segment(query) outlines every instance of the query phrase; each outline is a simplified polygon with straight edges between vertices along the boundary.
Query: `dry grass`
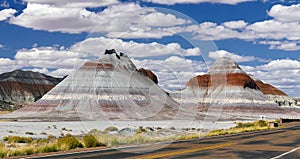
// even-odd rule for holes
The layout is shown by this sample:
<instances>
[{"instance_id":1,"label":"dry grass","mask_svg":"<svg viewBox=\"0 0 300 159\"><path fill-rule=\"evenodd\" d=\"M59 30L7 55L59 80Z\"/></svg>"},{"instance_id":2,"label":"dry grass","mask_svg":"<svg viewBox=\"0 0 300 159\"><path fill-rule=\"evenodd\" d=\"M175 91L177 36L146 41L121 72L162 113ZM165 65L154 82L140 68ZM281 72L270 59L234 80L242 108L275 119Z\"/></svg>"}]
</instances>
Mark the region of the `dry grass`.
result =
<instances>
[{"instance_id":1,"label":"dry grass","mask_svg":"<svg viewBox=\"0 0 300 159\"><path fill-rule=\"evenodd\" d=\"M51 135L48 135L48 138L44 139L40 139L32 140L32 138L27 138L15 136L11 136L5 137L4 142L0 143L0 158L15 156L27 155L40 153L53 152L74 149L84 147L95 147L107 145L108 146L113 146L129 144L136 144L151 143L168 141L185 140L208 136L214 136L254 131L270 129L266 121L255 121L257 122L243 123L237 123L237 126L229 129L214 130L209 132L208 134L204 134L203 133L201 137L196 130L194 133L174 133L174 135L163 136L150 134L152 133L146 130L142 129L132 136L126 136L106 134L106 133L96 130L91 131L92 134L89 134L82 137L75 137L69 134L65 136L58 139ZM108 128L110 130L113 128Z\"/></svg>"},{"instance_id":2,"label":"dry grass","mask_svg":"<svg viewBox=\"0 0 300 159\"><path fill-rule=\"evenodd\" d=\"M0 114L8 114L13 112L14 111L10 111L6 110L8 111L0 111Z\"/></svg>"},{"instance_id":3,"label":"dry grass","mask_svg":"<svg viewBox=\"0 0 300 159\"><path fill-rule=\"evenodd\" d=\"M237 125L238 126L228 129L223 129L210 131L206 136L216 136L230 134L234 134L246 132L257 131L262 130L266 130L270 129L270 128L267 121L259 120L259 121L244 123L238 122L240 123L236 123Z\"/></svg>"}]
</instances>

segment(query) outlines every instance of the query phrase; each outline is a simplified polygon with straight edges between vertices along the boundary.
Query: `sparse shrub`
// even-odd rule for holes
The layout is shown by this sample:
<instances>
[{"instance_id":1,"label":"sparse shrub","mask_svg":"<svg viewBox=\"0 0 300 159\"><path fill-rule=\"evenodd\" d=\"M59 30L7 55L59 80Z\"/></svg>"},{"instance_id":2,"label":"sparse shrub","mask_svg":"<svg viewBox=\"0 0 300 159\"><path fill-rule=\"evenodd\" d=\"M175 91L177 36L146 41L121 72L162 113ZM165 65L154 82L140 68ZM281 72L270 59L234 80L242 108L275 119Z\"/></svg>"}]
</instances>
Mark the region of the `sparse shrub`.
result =
<instances>
[{"instance_id":1,"label":"sparse shrub","mask_svg":"<svg viewBox=\"0 0 300 159\"><path fill-rule=\"evenodd\" d=\"M63 137L58 139L57 142L57 144L60 150L67 150L74 149L80 147L78 148L82 148L83 146L75 137L71 136L68 135L68 136Z\"/></svg>"},{"instance_id":2,"label":"sparse shrub","mask_svg":"<svg viewBox=\"0 0 300 159\"><path fill-rule=\"evenodd\" d=\"M107 127L104 131L104 133L107 133L111 131L118 131L118 128L113 126L109 126L111 127Z\"/></svg>"},{"instance_id":3,"label":"sparse shrub","mask_svg":"<svg viewBox=\"0 0 300 159\"><path fill-rule=\"evenodd\" d=\"M147 130L153 131L155 130L151 127L146 127Z\"/></svg>"},{"instance_id":4,"label":"sparse shrub","mask_svg":"<svg viewBox=\"0 0 300 159\"><path fill-rule=\"evenodd\" d=\"M20 156L22 153L18 150L12 150L7 152L7 156Z\"/></svg>"},{"instance_id":5,"label":"sparse shrub","mask_svg":"<svg viewBox=\"0 0 300 159\"><path fill-rule=\"evenodd\" d=\"M25 134L31 135L35 135L34 134L33 132L25 132Z\"/></svg>"},{"instance_id":6,"label":"sparse shrub","mask_svg":"<svg viewBox=\"0 0 300 159\"><path fill-rule=\"evenodd\" d=\"M43 135L47 135L47 133L46 132L42 132L39 134Z\"/></svg>"},{"instance_id":7,"label":"sparse shrub","mask_svg":"<svg viewBox=\"0 0 300 159\"><path fill-rule=\"evenodd\" d=\"M120 143L120 142L117 137L112 137L111 142L110 140L110 145L113 146L119 145Z\"/></svg>"},{"instance_id":8,"label":"sparse shrub","mask_svg":"<svg viewBox=\"0 0 300 159\"><path fill-rule=\"evenodd\" d=\"M34 149L30 147L29 148L25 148L23 153L22 154L26 155L30 155L34 153Z\"/></svg>"},{"instance_id":9,"label":"sparse shrub","mask_svg":"<svg viewBox=\"0 0 300 159\"><path fill-rule=\"evenodd\" d=\"M86 135L83 137L84 144L86 148L94 147L103 146L105 145L101 143L92 135L90 134Z\"/></svg>"},{"instance_id":10,"label":"sparse shrub","mask_svg":"<svg viewBox=\"0 0 300 159\"><path fill-rule=\"evenodd\" d=\"M48 140L54 139L56 137L53 135L49 134L47 137Z\"/></svg>"},{"instance_id":11,"label":"sparse shrub","mask_svg":"<svg viewBox=\"0 0 300 159\"><path fill-rule=\"evenodd\" d=\"M0 157L3 158L7 156L7 153L1 150L0 151Z\"/></svg>"},{"instance_id":12,"label":"sparse shrub","mask_svg":"<svg viewBox=\"0 0 300 159\"><path fill-rule=\"evenodd\" d=\"M235 123L237 124L236 128L241 128L250 127L254 126L254 123L253 122L247 123L237 122L239 123Z\"/></svg>"},{"instance_id":13,"label":"sparse shrub","mask_svg":"<svg viewBox=\"0 0 300 159\"><path fill-rule=\"evenodd\" d=\"M140 126L138 130L137 129L136 134L140 134L141 133L146 132L148 131L144 128L142 127L144 126Z\"/></svg>"},{"instance_id":14,"label":"sparse shrub","mask_svg":"<svg viewBox=\"0 0 300 159\"><path fill-rule=\"evenodd\" d=\"M57 152L58 150L57 145L53 144L49 145L46 145L40 148L39 151L39 152L43 153L52 152Z\"/></svg>"},{"instance_id":15,"label":"sparse shrub","mask_svg":"<svg viewBox=\"0 0 300 159\"><path fill-rule=\"evenodd\" d=\"M5 147L4 143L1 143L0 146L0 158L8 157L7 156L7 149Z\"/></svg>"},{"instance_id":16,"label":"sparse shrub","mask_svg":"<svg viewBox=\"0 0 300 159\"><path fill-rule=\"evenodd\" d=\"M33 139L31 137L27 137L13 136L8 136L7 142L8 141L10 143L31 143Z\"/></svg>"},{"instance_id":17,"label":"sparse shrub","mask_svg":"<svg viewBox=\"0 0 300 159\"><path fill-rule=\"evenodd\" d=\"M96 129L93 129L88 133L93 134L97 134L101 133L101 131Z\"/></svg>"},{"instance_id":18,"label":"sparse shrub","mask_svg":"<svg viewBox=\"0 0 300 159\"><path fill-rule=\"evenodd\" d=\"M260 120L255 123L255 124L260 127L264 127L268 126L268 125L267 121L263 120Z\"/></svg>"},{"instance_id":19,"label":"sparse shrub","mask_svg":"<svg viewBox=\"0 0 300 159\"><path fill-rule=\"evenodd\" d=\"M237 124L236 128L241 128L252 127L256 127L254 126L259 127L264 127L268 126L268 123L264 120L258 120L260 121L252 122L245 123L239 122L235 124Z\"/></svg>"},{"instance_id":20,"label":"sparse shrub","mask_svg":"<svg viewBox=\"0 0 300 159\"><path fill-rule=\"evenodd\" d=\"M8 136L4 136L6 137L3 137L3 141L8 141L9 137L8 139Z\"/></svg>"}]
</instances>

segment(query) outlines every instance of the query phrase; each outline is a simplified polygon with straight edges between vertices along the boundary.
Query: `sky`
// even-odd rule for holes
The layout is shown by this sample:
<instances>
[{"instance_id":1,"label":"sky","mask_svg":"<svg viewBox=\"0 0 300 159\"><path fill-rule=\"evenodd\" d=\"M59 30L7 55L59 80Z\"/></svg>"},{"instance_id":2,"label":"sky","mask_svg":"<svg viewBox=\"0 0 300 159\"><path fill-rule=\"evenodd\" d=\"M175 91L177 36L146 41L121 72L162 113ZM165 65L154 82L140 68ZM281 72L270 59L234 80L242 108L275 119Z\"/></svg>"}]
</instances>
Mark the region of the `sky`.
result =
<instances>
[{"instance_id":1,"label":"sky","mask_svg":"<svg viewBox=\"0 0 300 159\"><path fill-rule=\"evenodd\" d=\"M119 52L124 52L130 57L137 67L150 68L159 77L159 85L168 90L184 88L186 82L192 77L206 73L210 65L217 59L221 57L229 57L238 63L244 71L265 82L273 85L282 90L292 97L300 97L300 0L294 0L166 0L143 0L137 1L111 0L47 0L0 0L0 73L19 69L36 71L58 77L62 77L71 73L82 65L86 61L98 59L106 49L115 49Z\"/></svg>"}]
</instances>

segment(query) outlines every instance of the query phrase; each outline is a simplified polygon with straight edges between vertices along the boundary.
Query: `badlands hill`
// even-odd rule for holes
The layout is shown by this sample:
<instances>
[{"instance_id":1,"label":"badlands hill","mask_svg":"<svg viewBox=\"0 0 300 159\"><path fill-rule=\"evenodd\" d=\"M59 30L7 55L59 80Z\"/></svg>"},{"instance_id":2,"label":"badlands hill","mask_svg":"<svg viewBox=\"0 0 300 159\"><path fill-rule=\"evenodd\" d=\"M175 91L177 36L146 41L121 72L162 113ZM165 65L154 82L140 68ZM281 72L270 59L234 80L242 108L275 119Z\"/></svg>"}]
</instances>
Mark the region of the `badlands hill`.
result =
<instances>
[{"instance_id":1,"label":"badlands hill","mask_svg":"<svg viewBox=\"0 0 300 159\"><path fill-rule=\"evenodd\" d=\"M141 69L137 69L128 56L122 53L118 54L115 50L106 50L99 60L86 62L82 67L67 77L35 103L26 106L14 112L12 115L23 117L29 117L52 120L50 119L76 120L76 118L82 120L109 120L113 119L122 120L127 120L170 119L177 115L179 104L172 99L166 92L157 85L157 77L149 70Z\"/></svg>"},{"instance_id":2,"label":"badlands hill","mask_svg":"<svg viewBox=\"0 0 300 159\"><path fill-rule=\"evenodd\" d=\"M62 80L61 78L56 78L43 74L36 72L29 71L15 70L15 71L4 73L0 75L0 110L12 110L17 108L22 105L32 102L33 102L39 99L45 94Z\"/></svg>"},{"instance_id":3,"label":"badlands hill","mask_svg":"<svg viewBox=\"0 0 300 159\"><path fill-rule=\"evenodd\" d=\"M183 98L181 99L187 101L190 96L197 100L191 100L195 102L214 104L212 103L236 105L237 104L270 104L272 103L260 90L258 86L254 80L240 68L238 64L232 60L228 58L220 58L210 67L207 74L195 76L186 83L186 88L180 92L176 92L181 94ZM177 99L179 97L177 93ZM176 93L175 96L176 99Z\"/></svg>"},{"instance_id":4,"label":"badlands hill","mask_svg":"<svg viewBox=\"0 0 300 159\"><path fill-rule=\"evenodd\" d=\"M273 86L264 83L244 72L236 62L228 58L224 57L219 59L211 66L206 74L194 77L187 82L185 89L171 93L171 96L179 103L187 107L191 105L199 105L199 111L207 115L221 118L222 119L258 119L262 117L267 118L275 118L290 117L291 109L284 109L279 106L278 102L287 97L287 95Z\"/></svg>"},{"instance_id":5,"label":"badlands hill","mask_svg":"<svg viewBox=\"0 0 300 159\"><path fill-rule=\"evenodd\" d=\"M266 118L270 119L299 117L299 110L280 107L281 99L285 99L289 97L278 89L255 78L249 75L242 70L237 63L228 58L220 58L211 66L207 74L197 76L189 80L186 84L186 88L178 91L167 93L157 85L158 79L154 73L150 70L144 69L137 69L128 56L122 53L118 54L115 50L106 50L99 60L86 62L83 66L66 78L52 89L39 100L34 103L29 104L3 118L35 119L42 120L168 120L172 119L207 120L212 121L209 119L234 120L256 119Z\"/></svg>"}]
</instances>

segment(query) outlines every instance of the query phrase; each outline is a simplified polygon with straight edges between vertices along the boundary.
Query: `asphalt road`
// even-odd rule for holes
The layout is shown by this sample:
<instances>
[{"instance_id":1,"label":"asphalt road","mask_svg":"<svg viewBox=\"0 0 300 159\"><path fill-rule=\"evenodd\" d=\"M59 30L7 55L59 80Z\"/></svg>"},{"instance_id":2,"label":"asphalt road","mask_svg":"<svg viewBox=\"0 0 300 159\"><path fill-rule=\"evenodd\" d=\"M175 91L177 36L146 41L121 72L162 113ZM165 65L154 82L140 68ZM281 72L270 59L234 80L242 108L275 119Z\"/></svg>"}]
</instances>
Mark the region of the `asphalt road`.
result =
<instances>
[{"instance_id":1,"label":"asphalt road","mask_svg":"<svg viewBox=\"0 0 300 159\"><path fill-rule=\"evenodd\" d=\"M66 159L87 158L101 159L126 158L150 159L155 158L176 158L180 159L209 158L247 158L251 159L264 158L269 158L278 159L276 158L300 159L300 123L291 123L293 124L288 124L286 128L264 131L239 134L217 137L190 140L186 141L180 141L172 143L163 143L139 146L126 147L115 149L110 149L87 151L83 152L54 155L39 157L40 158L62 158Z\"/></svg>"}]
</instances>

